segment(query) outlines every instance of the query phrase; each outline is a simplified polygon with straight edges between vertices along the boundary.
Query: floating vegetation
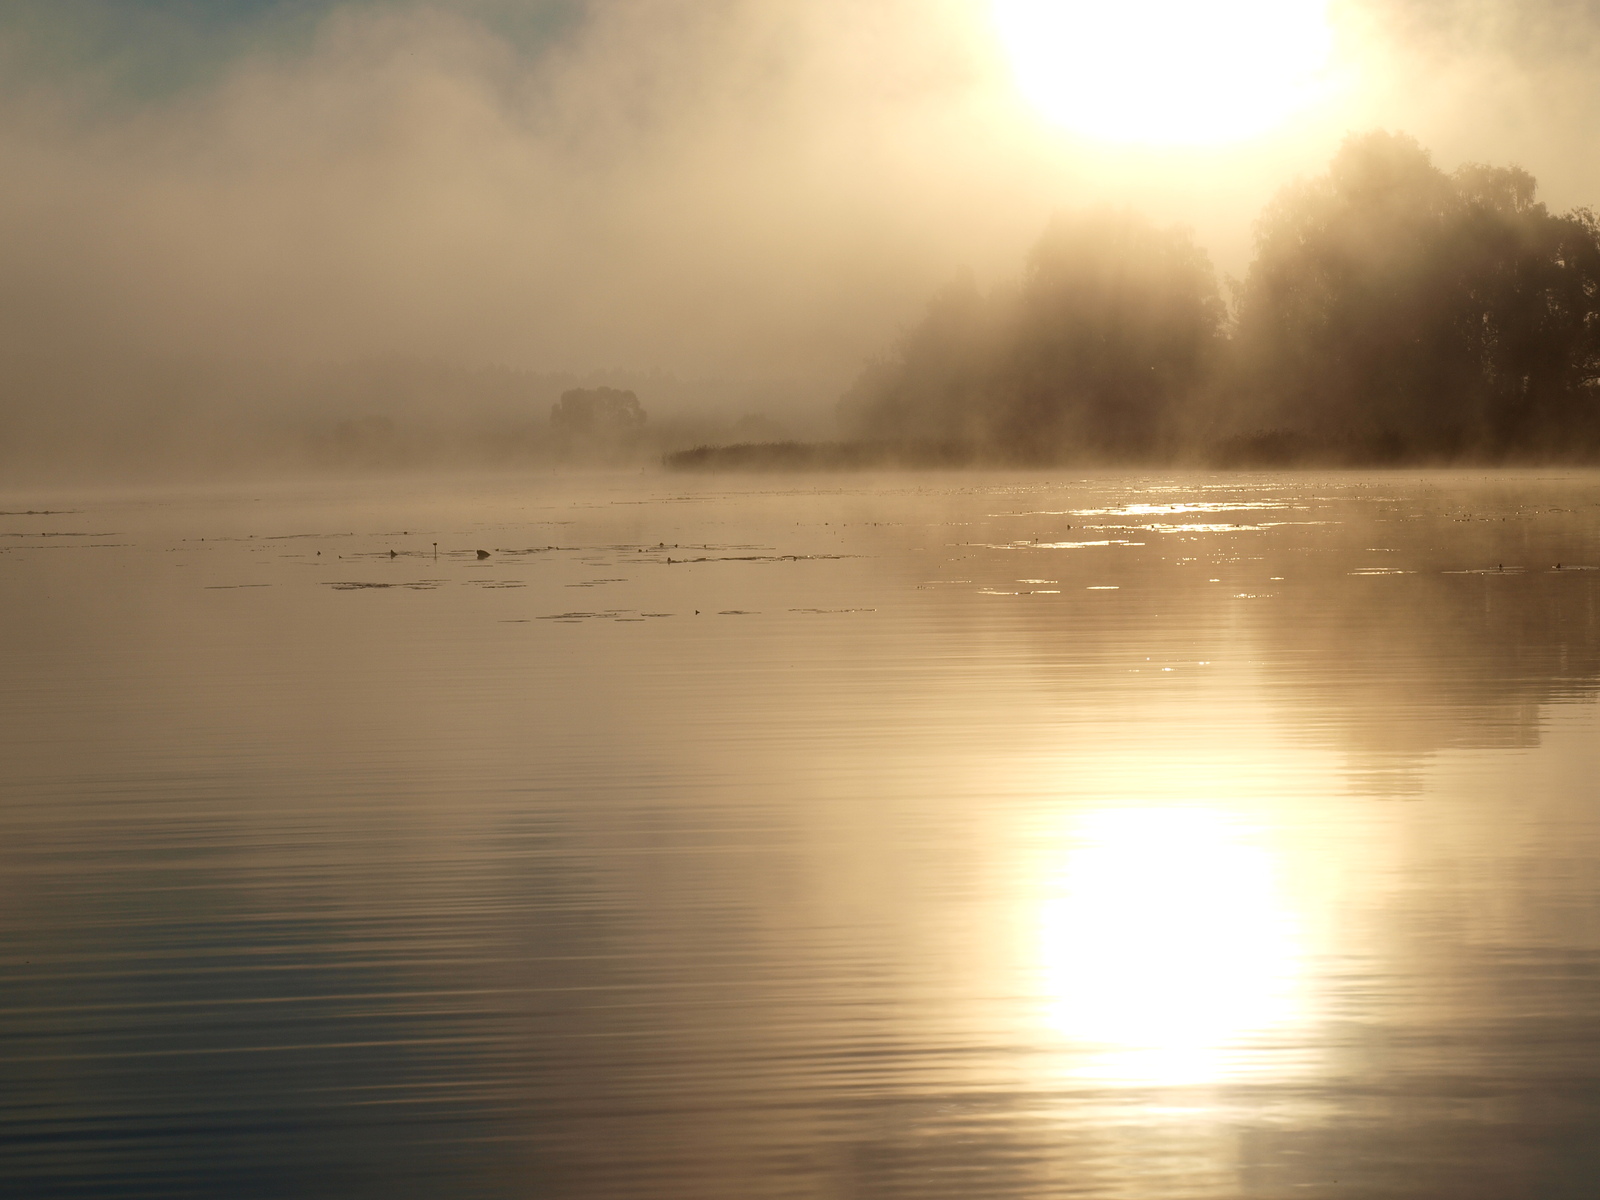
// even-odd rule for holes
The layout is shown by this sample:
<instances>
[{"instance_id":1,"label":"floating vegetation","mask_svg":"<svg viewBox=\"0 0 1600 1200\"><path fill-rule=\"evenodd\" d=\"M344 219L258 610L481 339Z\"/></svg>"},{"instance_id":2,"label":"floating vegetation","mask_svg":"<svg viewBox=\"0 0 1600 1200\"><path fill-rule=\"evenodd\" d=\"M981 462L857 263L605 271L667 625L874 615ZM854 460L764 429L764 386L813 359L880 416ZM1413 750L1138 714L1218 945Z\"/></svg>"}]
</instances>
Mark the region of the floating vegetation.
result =
<instances>
[{"instance_id":1,"label":"floating vegetation","mask_svg":"<svg viewBox=\"0 0 1600 1200\"><path fill-rule=\"evenodd\" d=\"M859 555L845 554L816 554L812 555L754 555L687 558L667 558L667 563L673 565L714 562L764 562L768 563L785 562L838 560L863 557Z\"/></svg>"},{"instance_id":2,"label":"floating vegetation","mask_svg":"<svg viewBox=\"0 0 1600 1200\"><path fill-rule=\"evenodd\" d=\"M589 620L631 621L641 622L649 618L660 618L673 617L674 613L643 613L630 609L613 609L596 611L574 611L538 616L536 620L569 623L576 623Z\"/></svg>"},{"instance_id":3,"label":"floating vegetation","mask_svg":"<svg viewBox=\"0 0 1600 1200\"><path fill-rule=\"evenodd\" d=\"M62 550L76 548L128 548L134 544L128 543L93 543L71 542L52 542L50 543L22 543L0 547L0 553L7 553L17 550Z\"/></svg>"},{"instance_id":4,"label":"floating vegetation","mask_svg":"<svg viewBox=\"0 0 1600 1200\"><path fill-rule=\"evenodd\" d=\"M274 586L268 583L249 583L247 584L223 585L206 585L204 590L226 590L252 588L261 588Z\"/></svg>"},{"instance_id":5,"label":"floating vegetation","mask_svg":"<svg viewBox=\"0 0 1600 1200\"><path fill-rule=\"evenodd\" d=\"M411 590L436 590L444 580L421 580L401 583L356 581L328 581L324 584L332 589L345 591L379 589L400 588Z\"/></svg>"},{"instance_id":6,"label":"floating vegetation","mask_svg":"<svg viewBox=\"0 0 1600 1200\"><path fill-rule=\"evenodd\" d=\"M876 608L834 608L830 609L818 608L792 608L788 610L793 613L812 614L842 614L864 612L875 612Z\"/></svg>"}]
</instances>

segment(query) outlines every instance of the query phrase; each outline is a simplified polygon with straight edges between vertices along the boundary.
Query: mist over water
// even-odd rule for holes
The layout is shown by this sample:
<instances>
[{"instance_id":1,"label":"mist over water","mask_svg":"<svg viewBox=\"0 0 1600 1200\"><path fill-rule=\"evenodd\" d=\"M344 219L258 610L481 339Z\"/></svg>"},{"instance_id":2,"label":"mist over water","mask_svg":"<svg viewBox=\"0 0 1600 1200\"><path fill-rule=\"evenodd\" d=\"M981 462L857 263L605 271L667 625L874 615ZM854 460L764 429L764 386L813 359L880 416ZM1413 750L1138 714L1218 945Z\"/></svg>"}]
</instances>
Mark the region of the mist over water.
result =
<instances>
[{"instance_id":1,"label":"mist over water","mask_svg":"<svg viewBox=\"0 0 1600 1200\"><path fill-rule=\"evenodd\" d=\"M0 508L4 778L0 782L5 1128L0 1174L19 1195L886 1196L1423 1196L1586 1195L1594 1177L1596 942L1600 481L1592 474L1011 474L698 480L625 474L8 495Z\"/></svg>"},{"instance_id":2,"label":"mist over water","mask_svg":"<svg viewBox=\"0 0 1600 1200\"><path fill-rule=\"evenodd\" d=\"M1600 218L1600 22L1566 0L1039 3L1015 0L0 0L0 1195L59 1197L947 1198L1589 1200L1597 1175L1600 832Z\"/></svg>"}]
</instances>

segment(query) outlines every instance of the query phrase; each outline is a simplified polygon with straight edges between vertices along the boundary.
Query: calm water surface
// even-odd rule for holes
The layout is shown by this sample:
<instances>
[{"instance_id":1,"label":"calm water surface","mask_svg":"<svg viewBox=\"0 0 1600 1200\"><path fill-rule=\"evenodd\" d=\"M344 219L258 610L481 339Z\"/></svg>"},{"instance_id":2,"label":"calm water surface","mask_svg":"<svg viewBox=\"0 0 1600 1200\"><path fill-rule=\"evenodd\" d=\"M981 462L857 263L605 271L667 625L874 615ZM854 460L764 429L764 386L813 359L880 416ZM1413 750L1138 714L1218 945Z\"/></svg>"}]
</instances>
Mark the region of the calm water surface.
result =
<instances>
[{"instance_id":1,"label":"calm water surface","mask_svg":"<svg viewBox=\"0 0 1600 1200\"><path fill-rule=\"evenodd\" d=\"M248 487L140 494L34 492L0 500L0 1192L14 1196L944 1198L1594 1197L1600 1163L1600 474L733 477L608 476Z\"/></svg>"}]
</instances>

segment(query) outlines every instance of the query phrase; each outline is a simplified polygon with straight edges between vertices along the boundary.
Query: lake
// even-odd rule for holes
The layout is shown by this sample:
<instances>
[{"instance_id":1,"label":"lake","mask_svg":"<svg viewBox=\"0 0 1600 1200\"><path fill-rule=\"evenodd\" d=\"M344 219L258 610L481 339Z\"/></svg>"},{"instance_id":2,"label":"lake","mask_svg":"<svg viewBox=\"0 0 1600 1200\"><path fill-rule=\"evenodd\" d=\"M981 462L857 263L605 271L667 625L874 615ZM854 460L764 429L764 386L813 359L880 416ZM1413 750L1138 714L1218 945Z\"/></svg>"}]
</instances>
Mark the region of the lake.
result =
<instances>
[{"instance_id":1,"label":"lake","mask_svg":"<svg viewBox=\"0 0 1600 1200\"><path fill-rule=\"evenodd\" d=\"M1600 1163L1600 472L1098 473L698 476L639 473L17 492L0 496L0 1106L0 1191L17 1196L863 1198L1592 1198Z\"/></svg>"}]
</instances>

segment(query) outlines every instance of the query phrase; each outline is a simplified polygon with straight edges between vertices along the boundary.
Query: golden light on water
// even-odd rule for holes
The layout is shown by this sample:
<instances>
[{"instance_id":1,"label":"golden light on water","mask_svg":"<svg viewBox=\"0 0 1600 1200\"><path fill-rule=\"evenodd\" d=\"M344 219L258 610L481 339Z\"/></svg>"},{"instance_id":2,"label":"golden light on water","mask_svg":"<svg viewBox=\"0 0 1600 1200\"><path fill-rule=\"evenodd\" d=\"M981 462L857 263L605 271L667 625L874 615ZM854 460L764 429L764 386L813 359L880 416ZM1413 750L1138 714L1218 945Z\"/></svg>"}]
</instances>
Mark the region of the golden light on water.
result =
<instances>
[{"instance_id":1,"label":"golden light on water","mask_svg":"<svg viewBox=\"0 0 1600 1200\"><path fill-rule=\"evenodd\" d=\"M1146 808L1095 812L1082 819L1073 848L1040 913L1039 955L1048 1020L1058 1034L1088 1052L1084 1074L1136 1084L1208 1083L1240 1072L1239 1049L1251 1039L1287 1028L1302 1018L1301 954L1294 920L1277 891L1272 856L1242 824L1216 809Z\"/></svg>"},{"instance_id":2,"label":"golden light on water","mask_svg":"<svg viewBox=\"0 0 1600 1200\"><path fill-rule=\"evenodd\" d=\"M1157 144L1215 144L1243 139L1272 129L1317 98L1333 45L1324 0L1220 0L1211 4L1182 0L993 0L993 17L1021 93L1051 119L1084 134L1111 141Z\"/></svg>"}]
</instances>

